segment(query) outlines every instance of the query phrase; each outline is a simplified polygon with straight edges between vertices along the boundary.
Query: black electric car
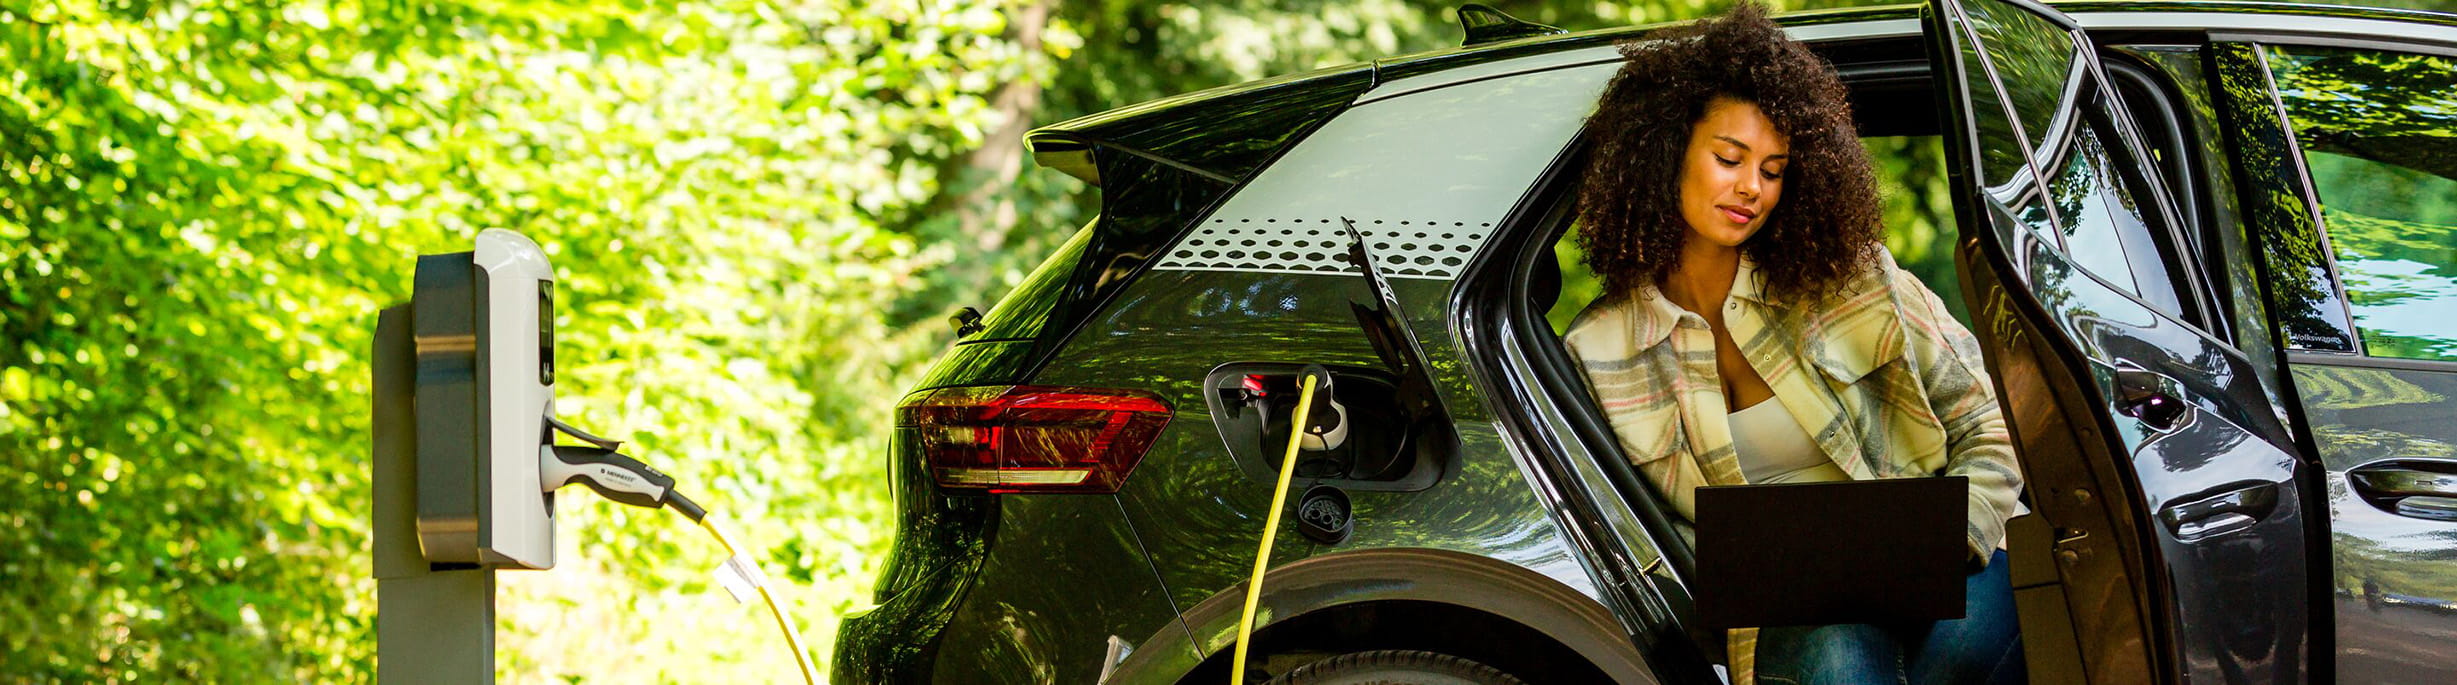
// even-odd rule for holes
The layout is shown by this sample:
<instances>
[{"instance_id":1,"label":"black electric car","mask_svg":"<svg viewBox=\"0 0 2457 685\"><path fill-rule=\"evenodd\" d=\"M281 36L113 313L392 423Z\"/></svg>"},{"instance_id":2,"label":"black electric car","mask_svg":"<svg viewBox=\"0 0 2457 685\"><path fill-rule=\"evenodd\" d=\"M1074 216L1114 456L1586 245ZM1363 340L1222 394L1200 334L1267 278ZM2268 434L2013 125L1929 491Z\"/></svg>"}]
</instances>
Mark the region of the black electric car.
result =
<instances>
[{"instance_id":1,"label":"black electric car","mask_svg":"<svg viewBox=\"0 0 2457 685\"><path fill-rule=\"evenodd\" d=\"M1719 579L1696 575L1675 514L1630 467L1560 345L1556 323L1596 293L1566 242L1585 119L1636 29L1567 34L1469 8L1467 46L1199 92L1058 124L1029 134L1038 162L1099 186L1102 213L989 313L958 315L962 337L896 411L892 490L901 526L872 607L844 620L833 663L838 682L1219 682L1227 677L1248 575L1272 497L1296 376L1309 364L1329 370L1351 434L1298 464L1290 508L1316 485L1341 496L1345 530L1284 527L1275 541L1247 661L1256 677L1303 683L1343 673L1444 673L1463 682L1715 682L1721 636L1699 628L1691 596ZM2010 556L2026 657L2034 682L2457 682L2457 15L2270 4L1933 0L1927 5L1794 15L1781 21L1841 71L1871 150L1941 149L1952 197L1926 199L1943 228L1934 263L1912 269L1953 300L1983 342L2025 473L2029 514L2011 523Z\"/></svg>"}]
</instances>

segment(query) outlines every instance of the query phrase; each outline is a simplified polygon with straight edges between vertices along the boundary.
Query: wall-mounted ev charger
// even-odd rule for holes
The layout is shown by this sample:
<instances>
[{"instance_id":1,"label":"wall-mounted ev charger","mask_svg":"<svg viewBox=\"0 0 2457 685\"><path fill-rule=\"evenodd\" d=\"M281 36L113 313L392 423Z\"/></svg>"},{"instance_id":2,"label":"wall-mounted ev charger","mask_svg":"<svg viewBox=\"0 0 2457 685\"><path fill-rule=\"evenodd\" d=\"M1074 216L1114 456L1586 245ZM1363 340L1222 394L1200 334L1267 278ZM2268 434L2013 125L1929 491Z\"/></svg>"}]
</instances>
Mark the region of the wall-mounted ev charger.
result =
<instances>
[{"instance_id":1,"label":"wall-mounted ev charger","mask_svg":"<svg viewBox=\"0 0 2457 685\"><path fill-rule=\"evenodd\" d=\"M472 251L419 257L411 303L387 308L379 319L374 354L374 546L378 596L378 678L419 682L492 682L493 573L498 570L547 570L555 565L555 490L576 482L622 504L674 509L715 536L728 553L720 574L732 574L726 586L756 588L789 641L806 682L817 681L806 650L753 562L699 505L673 490L674 479L618 451L622 445L573 427L555 417L554 271L538 244L513 231L492 228L479 234ZM584 444L557 444L564 435Z\"/></svg>"},{"instance_id":2,"label":"wall-mounted ev charger","mask_svg":"<svg viewBox=\"0 0 2457 685\"><path fill-rule=\"evenodd\" d=\"M427 560L529 569L550 569L554 564L552 496L543 495L537 451L553 441L553 271L543 251L532 240L510 230L494 229L479 234L472 252L420 256L412 302L417 358L416 416L418 435L418 539Z\"/></svg>"}]
</instances>

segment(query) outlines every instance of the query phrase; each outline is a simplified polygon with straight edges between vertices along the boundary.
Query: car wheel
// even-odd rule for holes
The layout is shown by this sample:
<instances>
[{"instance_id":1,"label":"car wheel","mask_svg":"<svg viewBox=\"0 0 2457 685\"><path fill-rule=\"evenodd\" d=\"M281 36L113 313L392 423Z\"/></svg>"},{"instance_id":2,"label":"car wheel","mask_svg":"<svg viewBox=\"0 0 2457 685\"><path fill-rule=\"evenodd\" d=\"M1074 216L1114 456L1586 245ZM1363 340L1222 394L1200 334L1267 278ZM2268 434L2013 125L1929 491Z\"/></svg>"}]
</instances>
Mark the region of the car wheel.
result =
<instances>
[{"instance_id":1,"label":"car wheel","mask_svg":"<svg viewBox=\"0 0 2457 685\"><path fill-rule=\"evenodd\" d=\"M1381 650L1353 653L1307 664L1269 681L1270 685L1523 685L1522 681L1489 666L1462 658L1429 652L1400 650Z\"/></svg>"}]
</instances>

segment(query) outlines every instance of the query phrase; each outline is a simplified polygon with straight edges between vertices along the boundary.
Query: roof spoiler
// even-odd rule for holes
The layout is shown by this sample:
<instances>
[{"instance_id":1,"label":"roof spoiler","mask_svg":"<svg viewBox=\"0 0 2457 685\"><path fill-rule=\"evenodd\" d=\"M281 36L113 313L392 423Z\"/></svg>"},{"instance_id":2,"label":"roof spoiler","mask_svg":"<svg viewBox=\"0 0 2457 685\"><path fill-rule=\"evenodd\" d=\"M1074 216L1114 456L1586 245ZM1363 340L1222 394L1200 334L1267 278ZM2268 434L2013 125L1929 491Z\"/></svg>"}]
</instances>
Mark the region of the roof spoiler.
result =
<instances>
[{"instance_id":1,"label":"roof spoiler","mask_svg":"<svg viewBox=\"0 0 2457 685\"><path fill-rule=\"evenodd\" d=\"M1133 157L1172 168L1227 186L1247 178L1277 153L1345 107L1374 83L1373 64L1353 64L1220 87L1156 100L1041 127L1026 133L1026 142L1036 163L1100 187L1104 183L1104 168Z\"/></svg>"},{"instance_id":2,"label":"roof spoiler","mask_svg":"<svg viewBox=\"0 0 2457 685\"><path fill-rule=\"evenodd\" d=\"M1027 146L1035 162L1041 166L1057 170L1095 186L1101 185L1098 170L1093 158L1093 145L1089 142L1068 134L1064 131L1052 131L1036 130L1027 134Z\"/></svg>"}]
</instances>

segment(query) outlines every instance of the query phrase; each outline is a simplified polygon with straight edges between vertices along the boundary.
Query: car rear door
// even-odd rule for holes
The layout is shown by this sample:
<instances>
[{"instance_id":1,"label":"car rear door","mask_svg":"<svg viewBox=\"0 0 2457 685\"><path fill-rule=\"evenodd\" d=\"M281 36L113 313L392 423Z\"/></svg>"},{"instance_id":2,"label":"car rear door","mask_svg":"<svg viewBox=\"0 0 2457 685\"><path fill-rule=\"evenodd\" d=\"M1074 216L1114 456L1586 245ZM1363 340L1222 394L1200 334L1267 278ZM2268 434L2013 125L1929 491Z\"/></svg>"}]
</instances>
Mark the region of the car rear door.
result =
<instances>
[{"instance_id":1,"label":"car rear door","mask_svg":"<svg viewBox=\"0 0 2457 685\"><path fill-rule=\"evenodd\" d=\"M1963 237L1957 253L1978 332L1987 345L2028 479L2027 501L2040 518L2012 526L2016 591L2034 678L2099 682L2177 681L2290 682L2303 680L2308 642L2311 562L2303 476L2309 472L2242 350L2204 330L2220 317L2178 230L2177 210L2152 169L2136 129L2078 24L2043 5L2007 0L1930 0L1925 18L1941 96L1952 117L1946 133L1955 206Z\"/></svg>"}]
</instances>

